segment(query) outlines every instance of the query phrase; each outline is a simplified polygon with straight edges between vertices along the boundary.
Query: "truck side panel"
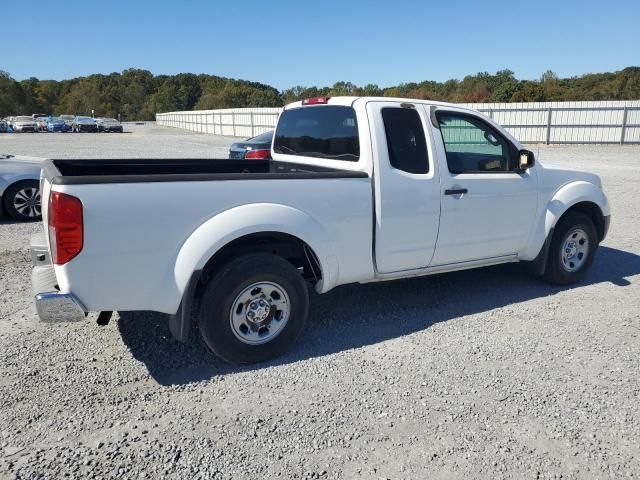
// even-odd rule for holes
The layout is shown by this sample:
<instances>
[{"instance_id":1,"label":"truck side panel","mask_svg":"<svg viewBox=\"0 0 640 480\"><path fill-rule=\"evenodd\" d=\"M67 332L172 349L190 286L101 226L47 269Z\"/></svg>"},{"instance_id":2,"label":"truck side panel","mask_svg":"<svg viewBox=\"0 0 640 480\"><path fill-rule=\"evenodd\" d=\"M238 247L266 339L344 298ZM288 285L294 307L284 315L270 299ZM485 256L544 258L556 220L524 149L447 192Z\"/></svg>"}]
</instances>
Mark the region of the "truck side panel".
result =
<instances>
[{"instance_id":1,"label":"truck side panel","mask_svg":"<svg viewBox=\"0 0 640 480\"><path fill-rule=\"evenodd\" d=\"M316 253L323 265L334 265L335 275L331 283L348 283L373 277L372 252L372 192L370 178L346 178L342 179L291 179L260 181L251 180L77 185L54 185L54 189L80 198L83 204L85 237L83 251L69 263L55 268L61 292L74 294L88 310L152 310L173 314L178 308L185 282L176 278L178 255L193 233L215 216L242 205L263 204L277 204L299 211L316 221L327 232L328 242L313 238L300 238L310 245L333 243L332 247ZM224 228L233 229L232 225L222 222L211 241L212 246L221 238L234 236ZM249 215L246 220L253 224L256 219ZM333 252L334 258L325 258L329 251ZM242 210L237 210L237 216L243 216ZM265 222L272 222L272 218L265 218Z\"/></svg>"}]
</instances>

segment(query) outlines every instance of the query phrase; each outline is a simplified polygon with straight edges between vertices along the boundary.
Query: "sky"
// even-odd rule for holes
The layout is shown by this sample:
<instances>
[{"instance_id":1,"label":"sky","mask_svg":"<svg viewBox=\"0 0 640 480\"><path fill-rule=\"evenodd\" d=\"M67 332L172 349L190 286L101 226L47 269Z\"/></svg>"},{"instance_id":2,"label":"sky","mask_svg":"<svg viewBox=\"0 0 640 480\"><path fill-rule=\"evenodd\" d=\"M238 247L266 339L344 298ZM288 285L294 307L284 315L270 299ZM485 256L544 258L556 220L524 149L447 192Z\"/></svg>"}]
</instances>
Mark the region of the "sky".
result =
<instances>
[{"instance_id":1,"label":"sky","mask_svg":"<svg viewBox=\"0 0 640 480\"><path fill-rule=\"evenodd\" d=\"M24 2L0 0L0 24L4 41L0 53L0 68L19 80L31 77L60 80L97 73L119 72L127 68L143 68L156 74L203 73L266 83L281 90L295 86L329 86L340 80L362 86L371 82L383 88L405 82L442 81L484 71L513 70L519 79L537 79L549 68L562 77L623 69L628 66L640 66L640 0L580 1L569 0L505 1L442 0L438 1L358 0L267 1L239 0L230 1L178 0L31 0Z\"/></svg>"}]
</instances>

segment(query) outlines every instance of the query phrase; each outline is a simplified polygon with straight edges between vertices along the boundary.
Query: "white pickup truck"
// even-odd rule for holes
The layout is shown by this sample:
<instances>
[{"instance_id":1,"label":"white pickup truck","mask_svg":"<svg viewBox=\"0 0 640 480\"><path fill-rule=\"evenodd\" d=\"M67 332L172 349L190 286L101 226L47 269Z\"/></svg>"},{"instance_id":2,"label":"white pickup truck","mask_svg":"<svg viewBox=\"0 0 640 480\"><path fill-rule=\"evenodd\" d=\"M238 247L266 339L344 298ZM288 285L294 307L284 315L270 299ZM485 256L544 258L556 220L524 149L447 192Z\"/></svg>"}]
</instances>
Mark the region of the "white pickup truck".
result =
<instances>
[{"instance_id":1,"label":"white pickup truck","mask_svg":"<svg viewBox=\"0 0 640 480\"><path fill-rule=\"evenodd\" d=\"M172 335L185 342L196 325L209 349L231 363L252 363L274 357L291 345L304 328L308 313L308 284L322 294L341 284L395 279L521 261L549 281L567 285L583 278L609 228L610 209L598 175L543 165L503 128L479 113L450 104L395 98L318 97L288 105L280 115L272 145L272 160L49 160L44 164L42 181L43 217L46 233L32 238L33 280L37 309L43 321L82 320L88 311L147 310L168 313Z\"/></svg>"}]
</instances>

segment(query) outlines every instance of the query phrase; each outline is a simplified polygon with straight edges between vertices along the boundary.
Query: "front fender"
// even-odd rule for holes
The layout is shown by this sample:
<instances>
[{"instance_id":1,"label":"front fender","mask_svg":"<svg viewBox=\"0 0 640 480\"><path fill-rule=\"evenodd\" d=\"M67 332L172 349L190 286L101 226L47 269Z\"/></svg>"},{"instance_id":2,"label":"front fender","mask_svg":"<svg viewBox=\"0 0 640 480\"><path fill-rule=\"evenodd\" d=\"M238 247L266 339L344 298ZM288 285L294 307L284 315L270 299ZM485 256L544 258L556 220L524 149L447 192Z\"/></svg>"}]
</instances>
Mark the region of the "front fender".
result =
<instances>
[{"instance_id":1,"label":"front fender","mask_svg":"<svg viewBox=\"0 0 640 480\"><path fill-rule=\"evenodd\" d=\"M333 243L325 228L307 213L289 206L270 203L259 203L257 204L248 204L232 208L216 215L205 222L192 233L182 246L177 256L174 272L176 284L180 292L184 292L194 271L202 269L217 251L235 239L251 234L263 232L276 232L292 235L306 242L318 257L324 278L316 288L323 292L328 290L334 285L338 275L338 264L333 248Z\"/></svg>"},{"instance_id":2,"label":"front fender","mask_svg":"<svg viewBox=\"0 0 640 480\"><path fill-rule=\"evenodd\" d=\"M519 257L522 260L533 260L541 250L547 237L564 213L576 204L583 202L590 202L596 204L600 209L604 217L610 215L610 209L608 200L602 189L592 183L584 181L575 181L564 185L555 192L542 209L533 234L533 238L528 247Z\"/></svg>"}]
</instances>

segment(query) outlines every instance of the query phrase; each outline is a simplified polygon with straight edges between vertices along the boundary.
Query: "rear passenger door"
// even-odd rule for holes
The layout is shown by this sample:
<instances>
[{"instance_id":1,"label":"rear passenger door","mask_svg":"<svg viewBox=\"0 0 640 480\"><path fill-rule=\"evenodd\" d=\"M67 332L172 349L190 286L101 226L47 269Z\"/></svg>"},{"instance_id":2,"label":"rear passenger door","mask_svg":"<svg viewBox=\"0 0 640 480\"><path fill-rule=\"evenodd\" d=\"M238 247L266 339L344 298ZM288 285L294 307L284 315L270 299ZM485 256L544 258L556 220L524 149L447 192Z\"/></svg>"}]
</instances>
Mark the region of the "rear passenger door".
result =
<instances>
[{"instance_id":1,"label":"rear passenger door","mask_svg":"<svg viewBox=\"0 0 640 480\"><path fill-rule=\"evenodd\" d=\"M395 102L369 102L367 106L374 156L375 220L375 262L378 273L390 273L427 267L433 256L437 239L440 211L440 189L426 112L421 105Z\"/></svg>"}]
</instances>

